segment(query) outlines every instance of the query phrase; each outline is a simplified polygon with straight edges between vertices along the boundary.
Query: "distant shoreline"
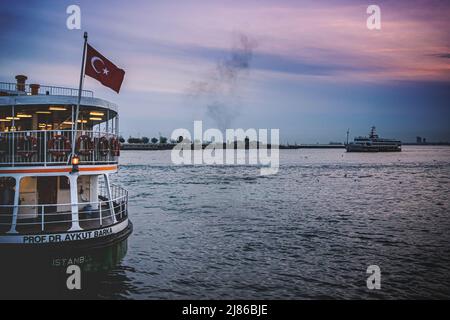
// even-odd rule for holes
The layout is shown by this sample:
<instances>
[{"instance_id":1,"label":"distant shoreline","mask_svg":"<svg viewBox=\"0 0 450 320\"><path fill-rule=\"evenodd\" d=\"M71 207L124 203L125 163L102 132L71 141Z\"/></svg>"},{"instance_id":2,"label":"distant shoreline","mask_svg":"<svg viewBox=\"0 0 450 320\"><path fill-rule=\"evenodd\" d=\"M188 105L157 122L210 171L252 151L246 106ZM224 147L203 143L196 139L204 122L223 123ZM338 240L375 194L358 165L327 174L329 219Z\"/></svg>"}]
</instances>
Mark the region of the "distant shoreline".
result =
<instances>
[{"instance_id":1,"label":"distant shoreline","mask_svg":"<svg viewBox=\"0 0 450 320\"><path fill-rule=\"evenodd\" d=\"M176 144L168 143L164 144L140 143L125 143L121 145L121 150L140 151L149 151L168 150L172 150ZM345 149L345 144L298 144L296 145L280 145L278 149ZM439 143L403 143L402 146L450 146L450 142L441 142ZM203 143L202 147L203 149L208 145ZM223 149L226 149L226 144L224 144ZM271 145L270 144L266 146L270 149ZM233 149L237 149L236 144ZM245 149L250 148L247 145ZM191 145L192 150L194 145Z\"/></svg>"}]
</instances>

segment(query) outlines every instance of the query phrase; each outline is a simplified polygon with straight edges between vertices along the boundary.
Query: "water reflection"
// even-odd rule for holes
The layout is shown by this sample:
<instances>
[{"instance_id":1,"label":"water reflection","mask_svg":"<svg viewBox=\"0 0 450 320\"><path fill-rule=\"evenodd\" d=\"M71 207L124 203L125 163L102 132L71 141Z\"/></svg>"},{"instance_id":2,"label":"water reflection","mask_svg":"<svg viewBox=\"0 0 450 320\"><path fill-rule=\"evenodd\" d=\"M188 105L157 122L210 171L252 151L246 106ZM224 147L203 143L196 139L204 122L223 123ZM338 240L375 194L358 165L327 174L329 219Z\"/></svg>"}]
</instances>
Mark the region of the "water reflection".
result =
<instances>
[{"instance_id":1,"label":"water reflection","mask_svg":"<svg viewBox=\"0 0 450 320\"><path fill-rule=\"evenodd\" d=\"M41 299L45 298L60 299L85 298L101 298L100 292L108 291L104 287L109 285L109 272L115 272L115 276L122 279L120 283L127 283L126 275L119 270L114 270L126 255L128 246L127 239L106 247L91 249L74 249L68 248L54 249L32 248L0 249L0 254L2 262L0 266L0 298L5 299L20 298ZM81 273L81 290L68 290L66 283L70 274L65 273L69 265L76 265L80 267ZM119 294L123 288L114 288Z\"/></svg>"}]
</instances>

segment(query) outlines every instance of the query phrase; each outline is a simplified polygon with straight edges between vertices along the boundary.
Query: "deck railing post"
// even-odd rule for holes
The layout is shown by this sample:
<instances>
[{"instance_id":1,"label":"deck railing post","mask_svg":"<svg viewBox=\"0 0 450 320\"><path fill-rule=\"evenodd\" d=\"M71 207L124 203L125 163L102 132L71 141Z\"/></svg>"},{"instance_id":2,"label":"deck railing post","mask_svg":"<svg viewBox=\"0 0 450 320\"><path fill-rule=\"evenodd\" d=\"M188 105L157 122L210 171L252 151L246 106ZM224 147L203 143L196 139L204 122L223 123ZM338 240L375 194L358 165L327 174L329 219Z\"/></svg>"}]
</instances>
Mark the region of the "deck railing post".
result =
<instances>
[{"instance_id":1,"label":"deck railing post","mask_svg":"<svg viewBox=\"0 0 450 320\"><path fill-rule=\"evenodd\" d=\"M43 204L41 207L41 231L44 231L45 217L45 207Z\"/></svg>"},{"instance_id":2,"label":"deck railing post","mask_svg":"<svg viewBox=\"0 0 450 320\"><path fill-rule=\"evenodd\" d=\"M125 197L124 204L124 213L125 217L128 217L128 210L127 212L128 208L128 205L127 201L128 201L127 197Z\"/></svg>"},{"instance_id":3,"label":"deck railing post","mask_svg":"<svg viewBox=\"0 0 450 320\"><path fill-rule=\"evenodd\" d=\"M111 189L110 183L109 176L108 174L104 174L105 181L108 200L109 204L110 212L112 216L113 221L114 225L117 221L113 204L112 194Z\"/></svg>"},{"instance_id":4,"label":"deck railing post","mask_svg":"<svg viewBox=\"0 0 450 320\"><path fill-rule=\"evenodd\" d=\"M21 177L20 176L15 178L16 182L14 198L14 203L12 220L11 227L9 231L8 230L8 234L15 234L19 233L16 231L17 222L17 218L19 209L19 201L20 189L20 185Z\"/></svg>"},{"instance_id":5,"label":"deck railing post","mask_svg":"<svg viewBox=\"0 0 450 320\"><path fill-rule=\"evenodd\" d=\"M124 210L125 206L123 201L121 197L120 205L121 213L120 212L120 217L121 221L123 220L124 212Z\"/></svg>"},{"instance_id":6,"label":"deck railing post","mask_svg":"<svg viewBox=\"0 0 450 320\"><path fill-rule=\"evenodd\" d=\"M12 135L12 151L11 149L12 153L12 166L15 167L15 154L16 144L15 137L15 133L13 130Z\"/></svg>"},{"instance_id":7,"label":"deck railing post","mask_svg":"<svg viewBox=\"0 0 450 320\"><path fill-rule=\"evenodd\" d=\"M70 174L69 177L70 186L71 200L71 227L68 231L77 231L81 230L81 228L79 224L79 215L78 200L77 183L78 175L74 174Z\"/></svg>"},{"instance_id":8,"label":"deck railing post","mask_svg":"<svg viewBox=\"0 0 450 320\"><path fill-rule=\"evenodd\" d=\"M44 136L44 166L47 166L47 134L44 130L43 134Z\"/></svg>"},{"instance_id":9,"label":"deck railing post","mask_svg":"<svg viewBox=\"0 0 450 320\"><path fill-rule=\"evenodd\" d=\"M100 226L101 228L103 224L102 219L103 221L102 212L102 203L100 200L99 207L99 216L100 222Z\"/></svg>"}]
</instances>

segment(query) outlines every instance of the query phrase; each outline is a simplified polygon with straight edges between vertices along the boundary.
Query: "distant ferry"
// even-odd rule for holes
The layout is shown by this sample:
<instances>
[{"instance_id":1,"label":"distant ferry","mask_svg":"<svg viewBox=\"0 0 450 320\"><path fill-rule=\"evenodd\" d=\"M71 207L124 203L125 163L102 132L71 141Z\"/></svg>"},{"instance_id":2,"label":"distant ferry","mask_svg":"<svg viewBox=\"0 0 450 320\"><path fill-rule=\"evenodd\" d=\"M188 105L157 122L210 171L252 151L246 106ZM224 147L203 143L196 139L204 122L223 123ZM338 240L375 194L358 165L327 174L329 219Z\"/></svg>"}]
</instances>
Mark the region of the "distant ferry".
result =
<instances>
[{"instance_id":1,"label":"distant ferry","mask_svg":"<svg viewBox=\"0 0 450 320\"><path fill-rule=\"evenodd\" d=\"M378 138L380 137L376 133L376 128L372 127L369 137L356 137L353 142L347 143L346 148L347 152L396 152L401 151L401 141L393 139Z\"/></svg>"}]
</instances>

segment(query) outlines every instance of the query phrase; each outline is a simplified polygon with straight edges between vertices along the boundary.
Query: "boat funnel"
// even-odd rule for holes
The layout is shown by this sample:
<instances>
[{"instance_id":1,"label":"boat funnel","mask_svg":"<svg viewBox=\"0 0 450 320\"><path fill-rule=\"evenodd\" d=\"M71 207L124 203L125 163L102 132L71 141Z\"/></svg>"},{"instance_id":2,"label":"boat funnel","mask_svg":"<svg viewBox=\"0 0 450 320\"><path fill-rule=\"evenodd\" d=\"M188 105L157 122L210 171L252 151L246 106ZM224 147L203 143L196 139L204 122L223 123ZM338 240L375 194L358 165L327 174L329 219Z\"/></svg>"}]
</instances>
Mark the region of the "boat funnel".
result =
<instances>
[{"instance_id":1,"label":"boat funnel","mask_svg":"<svg viewBox=\"0 0 450 320\"><path fill-rule=\"evenodd\" d=\"M16 77L15 77L17 81L17 88L16 86L17 91L20 91L25 92L25 81L27 80L27 76L23 75L16 75Z\"/></svg>"}]
</instances>

